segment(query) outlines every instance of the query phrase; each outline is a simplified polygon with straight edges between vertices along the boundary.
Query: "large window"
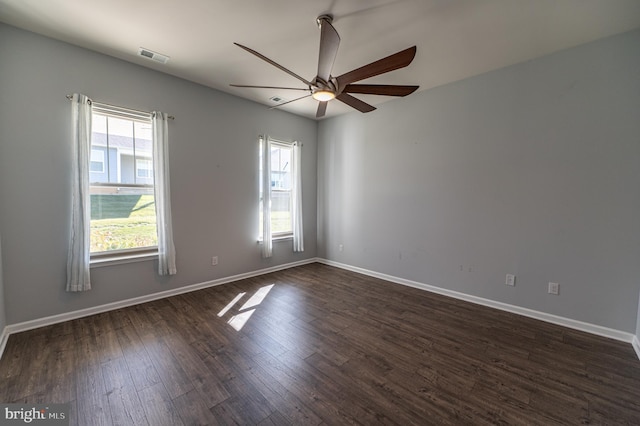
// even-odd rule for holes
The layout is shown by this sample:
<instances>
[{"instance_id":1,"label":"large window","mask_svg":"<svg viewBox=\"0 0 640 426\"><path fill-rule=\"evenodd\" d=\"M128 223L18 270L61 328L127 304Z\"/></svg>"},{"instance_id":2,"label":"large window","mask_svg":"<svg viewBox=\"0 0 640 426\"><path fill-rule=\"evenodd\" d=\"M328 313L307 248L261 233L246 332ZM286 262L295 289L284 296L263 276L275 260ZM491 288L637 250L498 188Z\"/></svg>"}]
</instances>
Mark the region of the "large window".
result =
<instances>
[{"instance_id":1,"label":"large window","mask_svg":"<svg viewBox=\"0 0 640 426\"><path fill-rule=\"evenodd\" d=\"M157 246L156 216L153 180L153 149L150 114L132 112L94 103L92 119L90 178L91 222L90 250L92 254L111 253L117 251L149 249Z\"/></svg>"},{"instance_id":2,"label":"large window","mask_svg":"<svg viewBox=\"0 0 640 426\"><path fill-rule=\"evenodd\" d=\"M278 142L271 140L270 158L271 174L270 180L271 194L271 232L273 237L284 237L292 235L293 231L292 223L293 213L292 209L293 207L292 201L293 165L292 145L284 143ZM260 202L260 235L262 235L263 217L262 207L264 203ZM260 157L260 162L261 168L263 163ZM259 188L263 188L262 181ZM260 175L262 180L262 169Z\"/></svg>"}]
</instances>

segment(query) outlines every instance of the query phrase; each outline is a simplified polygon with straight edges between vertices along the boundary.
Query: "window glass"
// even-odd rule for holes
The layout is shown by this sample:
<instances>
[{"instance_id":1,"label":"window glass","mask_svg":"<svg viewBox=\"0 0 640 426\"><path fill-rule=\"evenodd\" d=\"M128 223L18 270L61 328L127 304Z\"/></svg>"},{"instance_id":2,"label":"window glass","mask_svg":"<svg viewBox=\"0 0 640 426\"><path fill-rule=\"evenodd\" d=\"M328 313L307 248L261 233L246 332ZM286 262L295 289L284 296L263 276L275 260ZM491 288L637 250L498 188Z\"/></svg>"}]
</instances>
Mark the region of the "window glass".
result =
<instances>
[{"instance_id":1,"label":"window glass","mask_svg":"<svg viewBox=\"0 0 640 426\"><path fill-rule=\"evenodd\" d=\"M292 151L291 146L277 144L273 143L271 150L271 222L272 235L289 234L292 232L291 190L292 176L292 168L291 157Z\"/></svg>"},{"instance_id":2,"label":"window glass","mask_svg":"<svg viewBox=\"0 0 640 426\"><path fill-rule=\"evenodd\" d=\"M152 165L153 158L150 120L130 119L112 116L105 112L105 108L101 108L101 113L94 113L92 119L92 144L90 173L91 215L91 254L117 251L118 250L145 249L157 246L157 237ZM98 159L102 159L103 168L98 170Z\"/></svg>"}]
</instances>

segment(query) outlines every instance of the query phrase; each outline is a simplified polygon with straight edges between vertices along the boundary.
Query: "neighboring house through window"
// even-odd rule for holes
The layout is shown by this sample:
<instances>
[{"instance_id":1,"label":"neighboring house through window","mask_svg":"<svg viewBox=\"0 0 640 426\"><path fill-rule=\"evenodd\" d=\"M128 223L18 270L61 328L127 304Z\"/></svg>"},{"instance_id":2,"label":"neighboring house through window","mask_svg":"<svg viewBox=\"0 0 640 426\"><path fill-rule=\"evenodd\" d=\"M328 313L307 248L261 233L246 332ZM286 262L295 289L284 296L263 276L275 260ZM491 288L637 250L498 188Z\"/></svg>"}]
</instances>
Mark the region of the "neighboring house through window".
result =
<instances>
[{"instance_id":1,"label":"neighboring house through window","mask_svg":"<svg viewBox=\"0 0 640 426\"><path fill-rule=\"evenodd\" d=\"M147 250L157 246L156 214L154 195L153 168L153 148L151 126L151 114L132 112L94 103L92 119L90 179L91 219L91 254L109 254L121 251Z\"/></svg>"}]
</instances>

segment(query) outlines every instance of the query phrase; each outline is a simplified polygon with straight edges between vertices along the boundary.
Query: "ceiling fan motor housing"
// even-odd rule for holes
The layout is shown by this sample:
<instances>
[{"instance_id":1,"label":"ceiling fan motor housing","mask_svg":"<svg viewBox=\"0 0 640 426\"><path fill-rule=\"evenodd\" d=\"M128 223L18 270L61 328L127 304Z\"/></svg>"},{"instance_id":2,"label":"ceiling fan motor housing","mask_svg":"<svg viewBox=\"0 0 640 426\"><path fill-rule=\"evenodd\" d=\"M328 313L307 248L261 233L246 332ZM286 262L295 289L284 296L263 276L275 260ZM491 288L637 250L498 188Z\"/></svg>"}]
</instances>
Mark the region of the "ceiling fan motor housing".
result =
<instances>
[{"instance_id":1,"label":"ceiling fan motor housing","mask_svg":"<svg viewBox=\"0 0 640 426\"><path fill-rule=\"evenodd\" d=\"M329 14L324 14L322 15L321 15L316 18L316 22L319 28L321 28L322 22L325 21L329 23L330 25L333 21L333 16Z\"/></svg>"},{"instance_id":2,"label":"ceiling fan motor housing","mask_svg":"<svg viewBox=\"0 0 640 426\"><path fill-rule=\"evenodd\" d=\"M311 89L312 93L314 93L319 90L328 91L338 94L338 87L336 79L332 78L327 82L323 80L316 76L312 83Z\"/></svg>"}]
</instances>

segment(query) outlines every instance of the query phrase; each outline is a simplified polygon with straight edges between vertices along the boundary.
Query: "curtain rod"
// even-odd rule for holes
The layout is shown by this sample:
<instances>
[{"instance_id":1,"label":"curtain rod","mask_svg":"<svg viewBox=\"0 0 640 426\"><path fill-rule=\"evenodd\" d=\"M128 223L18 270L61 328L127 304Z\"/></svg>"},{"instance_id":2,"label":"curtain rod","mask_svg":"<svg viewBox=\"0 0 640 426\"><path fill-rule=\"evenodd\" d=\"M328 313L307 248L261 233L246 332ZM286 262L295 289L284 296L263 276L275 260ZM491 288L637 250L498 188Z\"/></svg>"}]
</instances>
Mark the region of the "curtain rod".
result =
<instances>
[{"instance_id":1,"label":"curtain rod","mask_svg":"<svg viewBox=\"0 0 640 426\"><path fill-rule=\"evenodd\" d=\"M125 109L129 109L131 111L138 112L146 114L148 114L148 112L137 110L132 109L128 108L118 107L117 108ZM65 95L65 96L68 100L72 100L73 99L73 95ZM175 117L171 115L168 115L167 118L173 120L175 119ZM102 103L103 105L114 106L112 105L106 104Z\"/></svg>"}]
</instances>

